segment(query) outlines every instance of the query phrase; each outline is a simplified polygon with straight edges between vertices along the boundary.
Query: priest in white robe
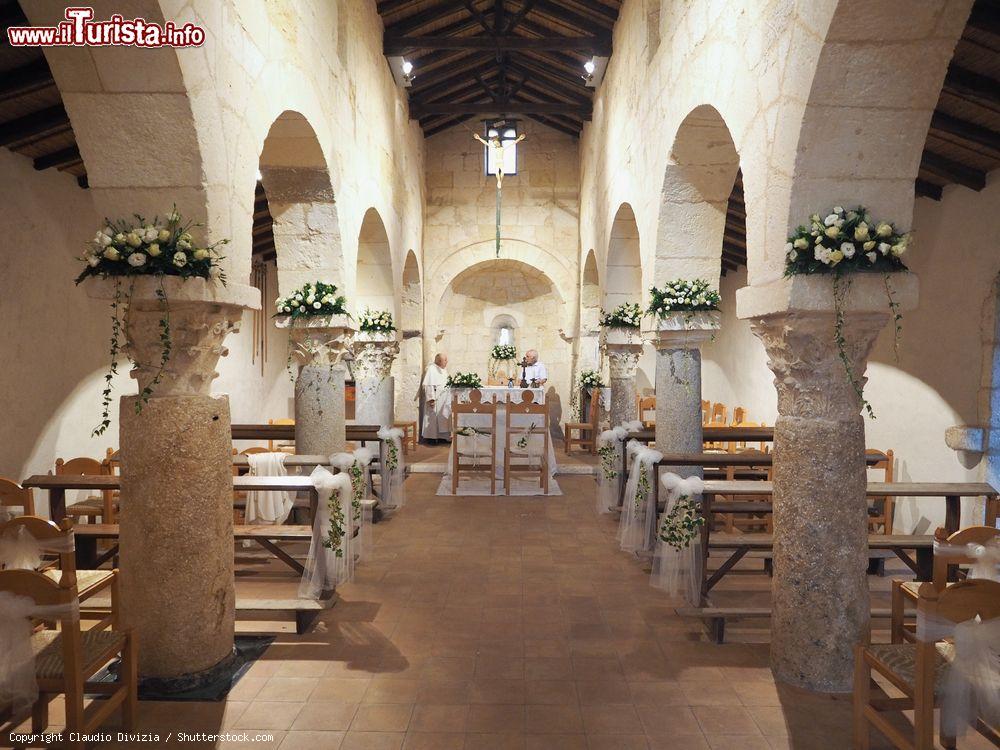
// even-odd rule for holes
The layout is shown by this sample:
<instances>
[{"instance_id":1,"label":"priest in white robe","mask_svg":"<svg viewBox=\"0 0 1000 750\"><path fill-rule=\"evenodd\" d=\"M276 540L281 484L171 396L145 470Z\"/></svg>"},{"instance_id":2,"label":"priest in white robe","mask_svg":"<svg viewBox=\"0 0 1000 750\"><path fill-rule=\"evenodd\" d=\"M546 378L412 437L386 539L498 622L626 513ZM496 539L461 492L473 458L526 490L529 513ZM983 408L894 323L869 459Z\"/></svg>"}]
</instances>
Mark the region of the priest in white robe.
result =
<instances>
[{"instance_id":1,"label":"priest in white robe","mask_svg":"<svg viewBox=\"0 0 1000 750\"><path fill-rule=\"evenodd\" d=\"M431 442L446 441L451 440L448 410L446 404L440 403L439 399L448 397L446 392L448 375L447 367L448 361L447 355L443 353L437 353L433 363L429 365L425 371L422 382L423 409L422 438Z\"/></svg>"},{"instance_id":2,"label":"priest in white robe","mask_svg":"<svg viewBox=\"0 0 1000 750\"><path fill-rule=\"evenodd\" d=\"M539 388L544 386L547 381L547 369L545 365L539 361L538 351L533 349L526 352L525 357L526 366L523 373L527 382L531 385L533 379Z\"/></svg>"}]
</instances>

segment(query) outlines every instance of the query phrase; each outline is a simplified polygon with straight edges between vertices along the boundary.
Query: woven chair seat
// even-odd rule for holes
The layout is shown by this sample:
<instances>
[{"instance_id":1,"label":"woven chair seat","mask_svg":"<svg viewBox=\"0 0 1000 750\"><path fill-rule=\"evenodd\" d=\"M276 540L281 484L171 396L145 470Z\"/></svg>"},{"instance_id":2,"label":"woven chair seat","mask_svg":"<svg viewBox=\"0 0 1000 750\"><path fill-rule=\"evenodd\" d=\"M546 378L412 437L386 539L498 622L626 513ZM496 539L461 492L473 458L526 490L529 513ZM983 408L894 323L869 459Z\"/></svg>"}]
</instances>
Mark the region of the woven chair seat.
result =
<instances>
[{"instance_id":1,"label":"woven chair seat","mask_svg":"<svg viewBox=\"0 0 1000 750\"><path fill-rule=\"evenodd\" d=\"M916 664L916 644L877 644L866 647L868 651L911 687L915 684ZM942 689L948 665L954 658L954 645L947 642L937 642L936 647L935 678L935 695Z\"/></svg>"},{"instance_id":2,"label":"woven chair seat","mask_svg":"<svg viewBox=\"0 0 1000 750\"><path fill-rule=\"evenodd\" d=\"M44 630L33 635L31 641L35 659L35 674L38 679L61 679L64 672L62 634L52 630ZM125 645L125 634L115 631L90 629L81 632L82 659L85 675L91 675L102 663L107 661Z\"/></svg>"},{"instance_id":3,"label":"woven chair seat","mask_svg":"<svg viewBox=\"0 0 1000 750\"><path fill-rule=\"evenodd\" d=\"M78 597L83 599L93 592L102 588L113 578L114 572L110 570L76 570ZM62 571L57 568L53 568L43 571L45 576L56 582L60 580Z\"/></svg>"},{"instance_id":4,"label":"woven chair seat","mask_svg":"<svg viewBox=\"0 0 1000 750\"><path fill-rule=\"evenodd\" d=\"M78 516L103 515L104 511L104 499L100 496L91 496L82 501L68 506L65 511L67 516ZM112 506L117 512L119 506L118 501L113 501Z\"/></svg>"}]
</instances>

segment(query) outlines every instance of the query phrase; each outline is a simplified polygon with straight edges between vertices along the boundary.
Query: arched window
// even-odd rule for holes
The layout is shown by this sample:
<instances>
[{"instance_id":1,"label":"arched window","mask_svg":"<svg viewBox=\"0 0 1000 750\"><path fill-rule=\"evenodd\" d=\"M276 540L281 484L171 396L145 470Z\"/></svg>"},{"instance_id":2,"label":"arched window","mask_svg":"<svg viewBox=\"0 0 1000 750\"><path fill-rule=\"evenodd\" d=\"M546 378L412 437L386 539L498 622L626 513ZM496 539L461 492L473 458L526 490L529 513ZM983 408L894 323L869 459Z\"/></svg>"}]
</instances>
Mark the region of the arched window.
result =
<instances>
[{"instance_id":1,"label":"arched window","mask_svg":"<svg viewBox=\"0 0 1000 750\"><path fill-rule=\"evenodd\" d=\"M494 345L517 345L516 336L517 322L511 315L503 314L496 317L493 321L491 327L493 335L492 337Z\"/></svg>"}]
</instances>

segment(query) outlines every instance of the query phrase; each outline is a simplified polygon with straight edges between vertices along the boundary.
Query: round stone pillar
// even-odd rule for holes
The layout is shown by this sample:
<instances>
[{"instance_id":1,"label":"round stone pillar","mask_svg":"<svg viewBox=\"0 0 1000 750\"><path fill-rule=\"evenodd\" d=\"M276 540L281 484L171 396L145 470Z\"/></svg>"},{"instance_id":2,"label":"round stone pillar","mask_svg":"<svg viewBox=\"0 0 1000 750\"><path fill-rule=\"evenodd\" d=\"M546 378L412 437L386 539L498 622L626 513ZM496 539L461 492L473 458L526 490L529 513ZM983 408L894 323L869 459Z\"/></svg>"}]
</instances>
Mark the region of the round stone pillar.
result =
<instances>
[{"instance_id":1,"label":"round stone pillar","mask_svg":"<svg viewBox=\"0 0 1000 750\"><path fill-rule=\"evenodd\" d=\"M701 346L711 338L719 327L719 314L715 312L697 312L693 313L673 313L659 319L653 337L656 353L655 393L656 397L656 449L662 452L683 452L694 453L703 451L702 413ZM680 476L703 476L703 468L675 466L667 469Z\"/></svg>"},{"instance_id":2,"label":"round stone pillar","mask_svg":"<svg viewBox=\"0 0 1000 750\"><path fill-rule=\"evenodd\" d=\"M765 344L778 393L778 417L775 427L773 476L774 572L772 586L771 667L780 681L821 692L851 692L854 647L869 638L870 602L866 571L868 563L865 440L860 398L846 372L835 341L836 319L831 278L798 276L761 287L747 287L737 293L739 317L749 318L754 332ZM863 385L867 359L876 336L890 318L882 274L858 274L840 283L850 285L841 305L844 354L856 382ZM917 288L915 275L893 273L891 283L901 310L915 307Z\"/></svg>"},{"instance_id":3,"label":"round stone pillar","mask_svg":"<svg viewBox=\"0 0 1000 750\"><path fill-rule=\"evenodd\" d=\"M348 351L354 330L349 317L343 316L320 316L295 319L285 317L276 319L277 328L287 329L291 339L292 353L299 365L295 385L295 444L297 453L307 455L328 455L345 450L346 441L345 418L345 370L342 357Z\"/></svg>"},{"instance_id":4,"label":"round stone pillar","mask_svg":"<svg viewBox=\"0 0 1000 750\"><path fill-rule=\"evenodd\" d=\"M168 277L161 281L168 303L165 308L156 296L159 280L147 276L134 282L130 307L125 317L126 352L134 365L132 373L142 391L160 372L160 380L145 404L136 396L122 397L120 410L121 482L120 547L121 610L123 625L135 629L139 644L140 677L165 689L188 687L209 679L232 659L234 640L234 574L230 411L228 397L209 395L218 359L229 353L223 344L227 333L238 330L243 309L260 307L259 291L247 286ZM161 372L161 320L168 321L172 346L169 358ZM104 282L99 296L107 296L109 282Z\"/></svg>"},{"instance_id":5,"label":"round stone pillar","mask_svg":"<svg viewBox=\"0 0 1000 750\"><path fill-rule=\"evenodd\" d=\"M610 423L612 427L637 419L637 398L636 375L639 359L642 352L642 341L638 330L613 328L604 332L604 347L608 358L609 366L611 399L610 412Z\"/></svg>"},{"instance_id":6,"label":"round stone pillar","mask_svg":"<svg viewBox=\"0 0 1000 750\"><path fill-rule=\"evenodd\" d=\"M395 333L359 332L353 341L354 370L356 389L355 423L363 425L374 425L392 427L394 422L394 380L391 374L392 363L400 350L400 345Z\"/></svg>"}]
</instances>

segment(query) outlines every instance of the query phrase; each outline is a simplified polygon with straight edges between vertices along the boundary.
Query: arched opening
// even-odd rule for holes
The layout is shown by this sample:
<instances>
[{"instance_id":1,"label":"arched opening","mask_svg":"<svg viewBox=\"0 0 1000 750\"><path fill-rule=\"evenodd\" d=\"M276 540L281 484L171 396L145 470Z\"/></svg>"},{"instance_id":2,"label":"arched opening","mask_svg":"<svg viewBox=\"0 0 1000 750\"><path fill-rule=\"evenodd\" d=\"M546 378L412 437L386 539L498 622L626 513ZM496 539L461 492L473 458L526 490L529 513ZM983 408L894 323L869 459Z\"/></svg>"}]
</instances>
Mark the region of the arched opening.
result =
<instances>
[{"instance_id":1,"label":"arched opening","mask_svg":"<svg viewBox=\"0 0 1000 750\"><path fill-rule=\"evenodd\" d=\"M422 334L424 313L421 276L416 254L410 249L404 262L402 274L399 327L401 334L400 353L394 362L393 373L396 382L395 397L395 412L397 419L405 421L414 421L418 420L419 394L419 386L423 369L423 338Z\"/></svg>"},{"instance_id":2,"label":"arched opening","mask_svg":"<svg viewBox=\"0 0 1000 750\"><path fill-rule=\"evenodd\" d=\"M664 176L658 224L654 280L659 283L678 278L692 279L702 278L717 286L722 268L726 266L735 267L741 258L730 249L723 249L723 242L743 242L745 251L745 228L741 233L736 226L727 232L727 212L739 166L739 157L729 130L719 112L711 105L701 105L690 112L683 120L676 134Z\"/></svg>"},{"instance_id":3,"label":"arched opening","mask_svg":"<svg viewBox=\"0 0 1000 750\"><path fill-rule=\"evenodd\" d=\"M632 207L626 202L619 207L613 222L608 247L605 277L604 310L610 310L624 303L642 303L642 276L639 233Z\"/></svg>"},{"instance_id":4,"label":"arched opening","mask_svg":"<svg viewBox=\"0 0 1000 750\"><path fill-rule=\"evenodd\" d=\"M395 288L391 254L387 232L381 217L375 208L370 208L364 215L359 234L353 306L358 314L368 308L378 311L388 310L398 319L398 312L395 305Z\"/></svg>"},{"instance_id":5,"label":"arched opening","mask_svg":"<svg viewBox=\"0 0 1000 750\"><path fill-rule=\"evenodd\" d=\"M580 327L582 333L596 330L599 325L601 302L599 274L595 252L592 248L588 253L585 262L581 282L581 312Z\"/></svg>"},{"instance_id":6,"label":"arched opening","mask_svg":"<svg viewBox=\"0 0 1000 750\"><path fill-rule=\"evenodd\" d=\"M338 218L331 181L321 146L314 130L304 116L295 111L284 111L272 124L263 144L260 156L260 182L264 195L263 205L270 213L279 294L286 294L308 282L319 280L344 286L344 269ZM266 227L254 231L264 233Z\"/></svg>"}]
</instances>

